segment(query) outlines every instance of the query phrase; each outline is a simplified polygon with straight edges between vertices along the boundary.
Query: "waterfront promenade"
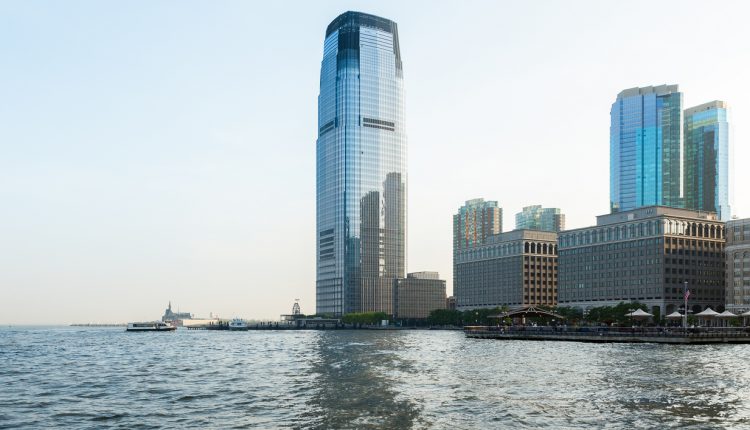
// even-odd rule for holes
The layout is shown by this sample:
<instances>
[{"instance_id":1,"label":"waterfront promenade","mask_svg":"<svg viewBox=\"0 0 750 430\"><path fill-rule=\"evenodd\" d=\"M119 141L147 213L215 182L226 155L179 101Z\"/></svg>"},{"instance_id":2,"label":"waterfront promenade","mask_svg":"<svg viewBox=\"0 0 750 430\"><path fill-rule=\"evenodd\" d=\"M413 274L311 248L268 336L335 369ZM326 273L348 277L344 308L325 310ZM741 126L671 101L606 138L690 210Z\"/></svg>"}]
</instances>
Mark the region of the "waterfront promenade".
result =
<instances>
[{"instance_id":1,"label":"waterfront promenade","mask_svg":"<svg viewBox=\"0 0 750 430\"><path fill-rule=\"evenodd\" d=\"M467 338L511 340L537 340L612 343L651 343L674 344L720 344L724 343L741 344L750 344L750 327L707 328L703 327L692 328L666 327L573 327L556 326L531 327L521 326L507 327L485 326L468 326L463 329Z\"/></svg>"}]
</instances>

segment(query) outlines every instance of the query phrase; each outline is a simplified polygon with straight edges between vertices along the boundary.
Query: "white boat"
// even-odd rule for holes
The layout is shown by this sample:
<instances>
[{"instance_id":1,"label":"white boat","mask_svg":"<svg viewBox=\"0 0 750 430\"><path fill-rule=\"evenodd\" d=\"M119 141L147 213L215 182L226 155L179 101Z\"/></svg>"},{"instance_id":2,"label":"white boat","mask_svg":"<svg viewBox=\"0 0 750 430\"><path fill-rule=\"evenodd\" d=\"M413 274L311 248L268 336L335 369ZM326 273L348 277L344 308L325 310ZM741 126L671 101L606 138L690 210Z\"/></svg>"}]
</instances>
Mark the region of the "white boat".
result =
<instances>
[{"instance_id":1,"label":"white boat","mask_svg":"<svg viewBox=\"0 0 750 430\"><path fill-rule=\"evenodd\" d=\"M229 330L247 330L248 328L247 323L242 319L238 318L234 318L230 323L229 326Z\"/></svg>"},{"instance_id":2,"label":"white boat","mask_svg":"<svg viewBox=\"0 0 750 430\"><path fill-rule=\"evenodd\" d=\"M163 322L159 321L154 321L152 322L133 322L128 324L126 331L134 332L149 331L174 331L176 328L176 326Z\"/></svg>"}]
</instances>

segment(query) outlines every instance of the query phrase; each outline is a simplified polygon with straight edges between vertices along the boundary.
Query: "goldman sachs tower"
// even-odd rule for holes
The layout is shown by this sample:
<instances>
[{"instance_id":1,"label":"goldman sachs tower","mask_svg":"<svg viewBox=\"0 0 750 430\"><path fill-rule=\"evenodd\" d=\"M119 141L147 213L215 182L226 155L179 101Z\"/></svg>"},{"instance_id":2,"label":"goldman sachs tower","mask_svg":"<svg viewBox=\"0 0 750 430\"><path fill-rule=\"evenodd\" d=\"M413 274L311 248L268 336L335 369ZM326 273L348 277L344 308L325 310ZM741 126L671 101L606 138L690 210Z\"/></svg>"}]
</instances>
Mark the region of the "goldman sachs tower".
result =
<instances>
[{"instance_id":1,"label":"goldman sachs tower","mask_svg":"<svg viewBox=\"0 0 750 430\"><path fill-rule=\"evenodd\" d=\"M357 12L346 12L334 19L327 27L321 68L318 116L316 203L316 312L338 315L354 312L380 311L393 314L393 279L404 277L406 264L407 170L407 147L404 120L403 95L403 74L396 23L376 16Z\"/></svg>"}]
</instances>

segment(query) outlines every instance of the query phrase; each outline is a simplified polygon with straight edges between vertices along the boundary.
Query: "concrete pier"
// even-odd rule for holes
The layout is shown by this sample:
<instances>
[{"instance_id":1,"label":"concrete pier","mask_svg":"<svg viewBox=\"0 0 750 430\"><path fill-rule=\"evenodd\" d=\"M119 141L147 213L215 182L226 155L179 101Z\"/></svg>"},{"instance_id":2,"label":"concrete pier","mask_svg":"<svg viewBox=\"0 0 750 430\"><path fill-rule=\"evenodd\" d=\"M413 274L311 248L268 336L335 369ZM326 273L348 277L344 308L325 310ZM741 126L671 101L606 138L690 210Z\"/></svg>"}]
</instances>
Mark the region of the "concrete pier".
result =
<instances>
[{"instance_id":1,"label":"concrete pier","mask_svg":"<svg viewBox=\"0 0 750 430\"><path fill-rule=\"evenodd\" d=\"M750 327L726 328L637 328L583 327L568 328L564 327L503 327L481 326L466 326L464 330L466 337L481 339L561 341L610 343L651 343L674 344L750 344Z\"/></svg>"}]
</instances>

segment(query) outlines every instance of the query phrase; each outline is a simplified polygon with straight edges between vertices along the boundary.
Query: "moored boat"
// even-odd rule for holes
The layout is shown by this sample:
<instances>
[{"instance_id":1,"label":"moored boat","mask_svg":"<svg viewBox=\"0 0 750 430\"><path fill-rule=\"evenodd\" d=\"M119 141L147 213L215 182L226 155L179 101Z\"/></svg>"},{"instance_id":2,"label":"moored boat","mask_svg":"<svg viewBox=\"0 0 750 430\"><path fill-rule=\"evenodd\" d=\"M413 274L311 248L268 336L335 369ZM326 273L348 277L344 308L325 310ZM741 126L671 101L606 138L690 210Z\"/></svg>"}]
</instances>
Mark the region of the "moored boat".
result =
<instances>
[{"instance_id":1,"label":"moored boat","mask_svg":"<svg viewBox=\"0 0 750 430\"><path fill-rule=\"evenodd\" d=\"M130 332L153 331L173 331L177 328L175 326L161 321L155 321L151 322L134 322L128 323L126 330Z\"/></svg>"},{"instance_id":2,"label":"moored boat","mask_svg":"<svg viewBox=\"0 0 750 430\"><path fill-rule=\"evenodd\" d=\"M238 318L234 318L230 323L229 326L229 330L247 330L248 328L247 323L242 319Z\"/></svg>"}]
</instances>

